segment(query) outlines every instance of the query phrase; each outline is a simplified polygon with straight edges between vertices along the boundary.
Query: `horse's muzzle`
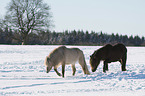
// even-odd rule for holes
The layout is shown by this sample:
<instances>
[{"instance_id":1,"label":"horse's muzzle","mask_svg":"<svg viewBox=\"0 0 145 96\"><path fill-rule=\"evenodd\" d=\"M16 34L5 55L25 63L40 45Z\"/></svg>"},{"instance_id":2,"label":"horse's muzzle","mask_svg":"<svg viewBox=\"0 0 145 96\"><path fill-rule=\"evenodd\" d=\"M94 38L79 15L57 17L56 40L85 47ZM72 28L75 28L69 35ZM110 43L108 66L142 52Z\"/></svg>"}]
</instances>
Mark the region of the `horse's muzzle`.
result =
<instances>
[{"instance_id":1,"label":"horse's muzzle","mask_svg":"<svg viewBox=\"0 0 145 96\"><path fill-rule=\"evenodd\" d=\"M96 70L97 69L92 69L92 72L95 72Z\"/></svg>"}]
</instances>

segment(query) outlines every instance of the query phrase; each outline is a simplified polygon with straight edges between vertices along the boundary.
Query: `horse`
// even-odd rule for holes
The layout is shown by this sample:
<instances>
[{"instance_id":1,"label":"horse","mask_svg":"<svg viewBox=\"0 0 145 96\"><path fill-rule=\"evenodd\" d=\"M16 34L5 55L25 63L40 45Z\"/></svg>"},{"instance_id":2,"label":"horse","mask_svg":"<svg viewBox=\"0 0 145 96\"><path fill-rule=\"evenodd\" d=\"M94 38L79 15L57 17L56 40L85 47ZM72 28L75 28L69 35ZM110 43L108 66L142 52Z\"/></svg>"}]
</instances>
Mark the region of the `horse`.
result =
<instances>
[{"instance_id":1,"label":"horse","mask_svg":"<svg viewBox=\"0 0 145 96\"><path fill-rule=\"evenodd\" d=\"M46 68L46 73L48 73L52 68L53 67L54 67L54 71L56 72L58 76L60 76L64 77L65 69L65 65L71 64L73 72L72 76L73 74L74 76L76 71L75 64L78 61L81 66L83 70L84 74L88 74L89 76L90 72L89 73L88 68L86 64L84 56L83 51L82 51L78 48L68 48L64 46L61 46L55 49L47 56L46 57L44 64L45 64ZM61 64L62 66L62 76L61 73L58 72L57 69Z\"/></svg>"},{"instance_id":2,"label":"horse","mask_svg":"<svg viewBox=\"0 0 145 96\"><path fill-rule=\"evenodd\" d=\"M127 48L121 43L119 43L113 46L110 44L108 44L95 51L90 57L90 64L92 72L95 72L100 62L100 61L104 61L103 69L103 73L104 72L108 71L108 63L115 62L119 61L121 64L122 71L126 71L126 67L127 53Z\"/></svg>"}]
</instances>

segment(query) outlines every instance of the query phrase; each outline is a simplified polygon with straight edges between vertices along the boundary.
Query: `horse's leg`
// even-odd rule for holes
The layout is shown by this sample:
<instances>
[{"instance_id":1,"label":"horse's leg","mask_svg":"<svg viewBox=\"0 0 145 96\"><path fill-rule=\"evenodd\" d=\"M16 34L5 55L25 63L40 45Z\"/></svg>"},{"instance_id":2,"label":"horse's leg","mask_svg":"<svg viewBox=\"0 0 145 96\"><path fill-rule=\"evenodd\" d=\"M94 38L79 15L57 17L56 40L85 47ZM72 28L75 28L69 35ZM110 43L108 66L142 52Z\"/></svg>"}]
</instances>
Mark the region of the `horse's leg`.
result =
<instances>
[{"instance_id":1,"label":"horse's leg","mask_svg":"<svg viewBox=\"0 0 145 96\"><path fill-rule=\"evenodd\" d=\"M108 70L108 65L107 61L104 61L103 69L103 73L104 71L106 74L106 70Z\"/></svg>"},{"instance_id":2,"label":"horse's leg","mask_svg":"<svg viewBox=\"0 0 145 96\"><path fill-rule=\"evenodd\" d=\"M104 60L103 71L104 72L106 73L105 67L106 65Z\"/></svg>"},{"instance_id":3,"label":"horse's leg","mask_svg":"<svg viewBox=\"0 0 145 96\"><path fill-rule=\"evenodd\" d=\"M122 71L126 71L126 64L127 54L125 54L122 59Z\"/></svg>"},{"instance_id":4,"label":"horse's leg","mask_svg":"<svg viewBox=\"0 0 145 96\"><path fill-rule=\"evenodd\" d=\"M58 69L54 69L54 71L58 74L56 75L61 76L61 74L56 70Z\"/></svg>"},{"instance_id":5,"label":"horse's leg","mask_svg":"<svg viewBox=\"0 0 145 96\"><path fill-rule=\"evenodd\" d=\"M62 63L62 76L64 79L65 67L65 63Z\"/></svg>"},{"instance_id":6,"label":"horse's leg","mask_svg":"<svg viewBox=\"0 0 145 96\"><path fill-rule=\"evenodd\" d=\"M57 70L57 68L54 68L54 70L57 74L58 76L62 76L61 75Z\"/></svg>"},{"instance_id":7,"label":"horse's leg","mask_svg":"<svg viewBox=\"0 0 145 96\"><path fill-rule=\"evenodd\" d=\"M106 65L106 71L108 71L108 62Z\"/></svg>"},{"instance_id":8,"label":"horse's leg","mask_svg":"<svg viewBox=\"0 0 145 96\"><path fill-rule=\"evenodd\" d=\"M122 66L123 64L122 59L119 60L119 61L121 64L121 68L122 70Z\"/></svg>"},{"instance_id":9,"label":"horse's leg","mask_svg":"<svg viewBox=\"0 0 145 96\"><path fill-rule=\"evenodd\" d=\"M75 64L72 64L73 76L74 76L76 71Z\"/></svg>"}]
</instances>

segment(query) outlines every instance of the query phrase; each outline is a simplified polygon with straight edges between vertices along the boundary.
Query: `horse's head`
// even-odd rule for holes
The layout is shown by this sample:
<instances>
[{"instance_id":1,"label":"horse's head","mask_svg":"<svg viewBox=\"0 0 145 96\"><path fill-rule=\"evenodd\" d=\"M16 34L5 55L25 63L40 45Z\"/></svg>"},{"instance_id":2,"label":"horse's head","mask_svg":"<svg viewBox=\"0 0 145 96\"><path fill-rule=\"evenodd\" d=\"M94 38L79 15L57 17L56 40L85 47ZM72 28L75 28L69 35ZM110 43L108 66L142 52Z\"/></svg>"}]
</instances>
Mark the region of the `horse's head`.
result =
<instances>
[{"instance_id":1,"label":"horse's head","mask_svg":"<svg viewBox=\"0 0 145 96\"><path fill-rule=\"evenodd\" d=\"M52 68L52 64L49 57L46 57L44 64L46 67L46 73L48 73Z\"/></svg>"},{"instance_id":2,"label":"horse's head","mask_svg":"<svg viewBox=\"0 0 145 96\"><path fill-rule=\"evenodd\" d=\"M100 60L97 55L94 55L94 54L90 56L90 64L92 72L95 72L100 62Z\"/></svg>"}]
</instances>

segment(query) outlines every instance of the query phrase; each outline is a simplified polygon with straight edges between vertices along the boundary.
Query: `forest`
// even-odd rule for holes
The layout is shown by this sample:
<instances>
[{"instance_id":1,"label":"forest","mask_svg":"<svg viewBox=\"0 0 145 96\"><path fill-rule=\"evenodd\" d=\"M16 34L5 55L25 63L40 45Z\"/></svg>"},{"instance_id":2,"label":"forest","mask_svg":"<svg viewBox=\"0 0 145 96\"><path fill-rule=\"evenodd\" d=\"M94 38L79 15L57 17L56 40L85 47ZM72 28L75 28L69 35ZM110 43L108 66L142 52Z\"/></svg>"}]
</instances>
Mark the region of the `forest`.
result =
<instances>
[{"instance_id":1,"label":"forest","mask_svg":"<svg viewBox=\"0 0 145 96\"><path fill-rule=\"evenodd\" d=\"M128 46L145 46L145 41L144 37L122 35L117 33L117 34L111 33L113 34L108 34L101 31L100 32L90 31L92 32L80 30L74 30L68 31L68 30L61 32L50 31L51 27L53 26L52 22L53 20L51 19L52 17L50 10L51 9L49 5L47 3L43 3L43 0L13 0L8 4L7 9L7 13L2 20L1 18L0 21L0 44L20 45L68 45L104 45L109 43L112 44L118 43L122 43Z\"/></svg>"},{"instance_id":2,"label":"forest","mask_svg":"<svg viewBox=\"0 0 145 96\"><path fill-rule=\"evenodd\" d=\"M113 34L107 34L102 32L98 32L92 31L91 32L80 30L76 31L76 30L71 31L57 32L54 31L52 32L48 30L46 31L40 31L36 33L29 33L26 39L26 44L29 45L91 45L104 45L110 43L110 44L121 43L125 44L127 46L145 46L145 39L144 37L134 36L121 35L112 33ZM20 45L22 41L21 42L22 38L20 37L22 37L20 33L16 31L12 31L11 29L5 28L4 29L0 28L0 44Z\"/></svg>"}]
</instances>

